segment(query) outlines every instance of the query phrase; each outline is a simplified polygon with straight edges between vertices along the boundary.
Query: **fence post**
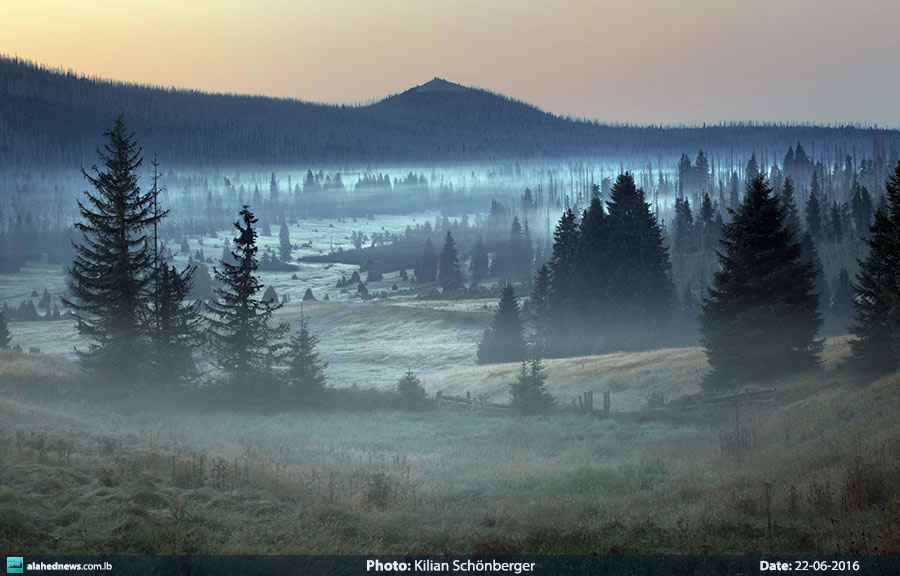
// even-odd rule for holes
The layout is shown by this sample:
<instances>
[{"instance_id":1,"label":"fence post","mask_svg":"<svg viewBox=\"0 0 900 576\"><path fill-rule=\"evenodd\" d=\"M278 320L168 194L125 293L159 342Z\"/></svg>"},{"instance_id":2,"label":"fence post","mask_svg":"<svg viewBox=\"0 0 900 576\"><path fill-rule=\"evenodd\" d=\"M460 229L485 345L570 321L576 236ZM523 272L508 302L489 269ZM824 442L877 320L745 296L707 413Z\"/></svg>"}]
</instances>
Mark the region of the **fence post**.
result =
<instances>
[{"instance_id":1,"label":"fence post","mask_svg":"<svg viewBox=\"0 0 900 576\"><path fill-rule=\"evenodd\" d=\"M436 400L436 404L437 408L441 408L442 392L441 390L437 391L435 396Z\"/></svg>"},{"instance_id":2,"label":"fence post","mask_svg":"<svg viewBox=\"0 0 900 576\"><path fill-rule=\"evenodd\" d=\"M603 410L604 414L609 414L610 410L610 394L612 394L608 391L603 393Z\"/></svg>"}]
</instances>

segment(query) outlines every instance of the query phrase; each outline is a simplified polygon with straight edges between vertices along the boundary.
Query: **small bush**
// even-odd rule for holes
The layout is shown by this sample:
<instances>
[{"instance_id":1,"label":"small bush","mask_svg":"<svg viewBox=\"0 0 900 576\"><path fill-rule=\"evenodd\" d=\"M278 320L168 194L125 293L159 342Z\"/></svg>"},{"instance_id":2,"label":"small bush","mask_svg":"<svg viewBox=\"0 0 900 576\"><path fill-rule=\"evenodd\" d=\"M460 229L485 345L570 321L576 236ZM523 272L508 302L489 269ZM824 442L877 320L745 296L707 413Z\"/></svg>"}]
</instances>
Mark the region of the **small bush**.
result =
<instances>
[{"instance_id":1,"label":"small bush","mask_svg":"<svg viewBox=\"0 0 900 576\"><path fill-rule=\"evenodd\" d=\"M510 406L513 412L522 415L530 415L550 412L555 407L555 401L546 388L546 377L540 358L534 356L530 362L523 362L516 382L509 384L511 400Z\"/></svg>"},{"instance_id":2,"label":"small bush","mask_svg":"<svg viewBox=\"0 0 900 576\"><path fill-rule=\"evenodd\" d=\"M397 387L397 391L400 397L403 408L407 410L420 410L425 408L426 404L426 392L420 381L411 370L408 370L404 376L398 382Z\"/></svg>"}]
</instances>

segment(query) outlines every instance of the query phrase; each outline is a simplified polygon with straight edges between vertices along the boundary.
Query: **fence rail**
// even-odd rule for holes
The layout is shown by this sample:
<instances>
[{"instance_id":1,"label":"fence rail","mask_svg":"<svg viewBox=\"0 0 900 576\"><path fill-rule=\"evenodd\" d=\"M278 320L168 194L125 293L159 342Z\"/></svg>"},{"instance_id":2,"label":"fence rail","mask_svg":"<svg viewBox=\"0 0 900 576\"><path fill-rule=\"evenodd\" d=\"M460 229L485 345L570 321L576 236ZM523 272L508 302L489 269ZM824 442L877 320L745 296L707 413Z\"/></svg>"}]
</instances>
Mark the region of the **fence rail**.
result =
<instances>
[{"instance_id":1,"label":"fence rail","mask_svg":"<svg viewBox=\"0 0 900 576\"><path fill-rule=\"evenodd\" d=\"M728 405L735 406L741 404L755 402L765 403L773 400L776 392L775 388L753 390L747 389L741 392L724 395L712 396L704 396L700 395L683 397L664 405L643 408L643 410L658 410L699 408L716 405ZM470 392L463 396L448 395L439 390L435 395L436 407L441 408L495 410L502 411L509 411L511 407L507 404L492 402L473 398ZM608 415L611 411L611 392L607 391L602 392L603 403L602 410L594 410L594 391L591 390L577 396L577 402L573 401L569 408L560 405L558 411L572 411L594 415Z\"/></svg>"},{"instance_id":2,"label":"fence rail","mask_svg":"<svg viewBox=\"0 0 900 576\"><path fill-rule=\"evenodd\" d=\"M724 395L714 396L695 396L684 399L678 404L683 405L691 405L700 407L708 405L719 404L727 404L732 405L740 403L755 402L766 402L772 400L776 392L776 388L770 388L766 389L752 390L746 389L741 392Z\"/></svg>"},{"instance_id":3,"label":"fence rail","mask_svg":"<svg viewBox=\"0 0 900 576\"><path fill-rule=\"evenodd\" d=\"M444 394L439 390L434 397L438 408L445 407L471 409L506 410L510 409L509 404L504 404L480 400L471 397L471 394L467 392L466 397L449 395Z\"/></svg>"}]
</instances>

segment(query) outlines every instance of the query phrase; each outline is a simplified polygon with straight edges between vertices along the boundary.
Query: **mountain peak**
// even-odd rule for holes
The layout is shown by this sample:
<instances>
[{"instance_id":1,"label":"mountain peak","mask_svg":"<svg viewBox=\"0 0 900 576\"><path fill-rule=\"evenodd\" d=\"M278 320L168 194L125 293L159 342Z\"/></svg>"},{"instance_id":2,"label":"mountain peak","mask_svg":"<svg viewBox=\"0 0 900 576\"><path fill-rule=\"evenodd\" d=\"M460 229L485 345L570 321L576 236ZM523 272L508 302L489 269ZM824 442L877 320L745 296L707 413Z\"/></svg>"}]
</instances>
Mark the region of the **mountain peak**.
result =
<instances>
[{"instance_id":1,"label":"mountain peak","mask_svg":"<svg viewBox=\"0 0 900 576\"><path fill-rule=\"evenodd\" d=\"M442 78L436 77L431 80L414 88L413 90L420 93L425 92L449 92L454 93L465 92L469 90L469 88L446 80Z\"/></svg>"}]
</instances>

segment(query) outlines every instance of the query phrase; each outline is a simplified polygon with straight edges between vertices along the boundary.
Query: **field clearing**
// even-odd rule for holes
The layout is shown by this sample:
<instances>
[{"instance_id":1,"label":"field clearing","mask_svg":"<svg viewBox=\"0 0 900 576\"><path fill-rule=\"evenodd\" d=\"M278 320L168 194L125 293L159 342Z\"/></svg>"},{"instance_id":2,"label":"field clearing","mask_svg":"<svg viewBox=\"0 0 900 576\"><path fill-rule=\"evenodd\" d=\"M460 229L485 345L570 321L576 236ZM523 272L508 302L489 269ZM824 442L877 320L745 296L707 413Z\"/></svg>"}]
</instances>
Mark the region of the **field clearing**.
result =
<instances>
[{"instance_id":1,"label":"field clearing","mask_svg":"<svg viewBox=\"0 0 900 576\"><path fill-rule=\"evenodd\" d=\"M312 331L319 339L319 350L322 358L330 363L326 371L330 385L337 387L359 386L381 388L394 385L406 370L411 369L422 375L449 369L456 366L474 365L477 343L489 321L494 308L475 307L471 310L451 308L408 306L416 297L409 295L399 295L387 300L333 300L302 303L302 312L309 320ZM75 360L75 347L86 348L87 343L78 336L73 320L64 320L52 322L9 322L13 343L26 351L35 346L43 353L64 356ZM297 328L301 315L301 294L276 313L274 322L286 322ZM263 282L271 281L269 274L264 274Z\"/></svg>"},{"instance_id":2,"label":"field clearing","mask_svg":"<svg viewBox=\"0 0 900 576\"><path fill-rule=\"evenodd\" d=\"M296 264L301 257L327 254L331 251L352 250L351 233L360 231L370 238L373 233L402 234L408 225L412 227L429 221L434 223L440 212L416 212L402 215L378 215L371 219L309 219L288 225L291 242L301 247L293 249L293 258ZM292 272L260 271L261 283L273 287L280 296L288 294L291 300L300 301L307 288L311 289L317 299L323 299L327 293L330 300L350 300L356 297L356 286L337 288L336 284L343 274L348 280L358 266L336 263L305 263L297 263L298 271ZM221 258L224 241L233 239L234 228L216 231L216 236L187 236L192 255L199 249L203 249L204 255L216 261ZM278 255L280 226L272 223L270 236L258 235L257 242L260 257L267 249ZM389 290L394 282L399 282L399 272L385 274L385 280L368 285L369 290ZM189 254L180 254L177 245L169 245L175 254L175 262L181 267L187 264ZM291 279L296 273L298 280ZM211 267L216 264L206 264Z\"/></svg>"},{"instance_id":3,"label":"field clearing","mask_svg":"<svg viewBox=\"0 0 900 576\"><path fill-rule=\"evenodd\" d=\"M479 309L473 312L411 307L403 305L412 297L400 297L396 300L360 302L318 302L305 305L303 311L310 319L310 328L319 339L320 357L330 363L326 371L330 385L337 387L359 386L381 388L393 386L406 370L412 369L419 377L460 366L474 366L477 343L490 320L490 311ZM284 308L279 318L296 325L300 316L299 306L289 305Z\"/></svg>"},{"instance_id":4,"label":"field clearing","mask_svg":"<svg viewBox=\"0 0 900 576\"><path fill-rule=\"evenodd\" d=\"M330 250L352 250L350 236L353 231L363 232L369 237L374 233L402 234L407 225L414 227L427 221L433 222L440 212L418 212L402 215L379 215L372 219L308 219L288 226L292 243L301 246L293 250L294 261L305 256L328 254ZM307 288L311 288L319 300L327 294L331 300L352 300L356 295L356 285L341 290L335 286L342 274L348 279L358 267L339 263L299 263L297 271L287 272L266 271L259 274L264 286L272 286L280 296L287 294L292 300L300 301ZM0 307L4 303L14 307L24 300L32 299L36 306L45 287L50 291L54 304L62 306L57 297L67 292L66 265L43 262L28 262L18 273L0 273ZM189 258L201 249L205 257L213 259L213 263L207 263L212 277L212 269L222 254L224 241L232 242L234 228L215 231L215 235L186 236L190 253L180 251L179 239L164 239L168 249L173 253L174 263L179 269L187 265ZM257 237L260 254L269 249L278 254L280 225L270 225L272 235ZM372 283L369 290L389 290L395 282L400 283L398 271L386 274L383 281ZM30 296L36 290L38 297Z\"/></svg>"},{"instance_id":5,"label":"field clearing","mask_svg":"<svg viewBox=\"0 0 900 576\"><path fill-rule=\"evenodd\" d=\"M387 300L316 301L304 303L303 312L318 339L321 358L329 363L326 373L330 385L336 387L384 388L393 386L406 370L414 370L428 391L464 396L467 392L491 401L504 402L508 399L507 385L515 380L521 365L516 363L479 366L475 363L477 345L497 304L491 300L458 303L416 299L410 295L400 295ZM708 367L701 349L695 347L644 352L609 354L570 359L543 359L549 388L562 404L569 405L586 391L611 392L613 411L639 409L649 402L668 401L682 395L696 393ZM33 345L43 353L75 359L74 346L84 346L72 322L64 320L53 322L12 322L10 327L14 342L27 351ZM848 335L827 339L823 358L826 368L832 368L849 355ZM297 326L301 315L301 302L295 299L276 314L275 320Z\"/></svg>"},{"instance_id":6,"label":"field clearing","mask_svg":"<svg viewBox=\"0 0 900 576\"><path fill-rule=\"evenodd\" d=\"M56 297L67 292L67 279L65 266L61 264L49 264L45 262L28 262L18 273L0 273L0 308L5 303L11 307L17 307L21 302L29 299L37 306L45 287L51 294L53 303L63 306ZM37 292L37 296L32 296L32 292Z\"/></svg>"}]
</instances>

